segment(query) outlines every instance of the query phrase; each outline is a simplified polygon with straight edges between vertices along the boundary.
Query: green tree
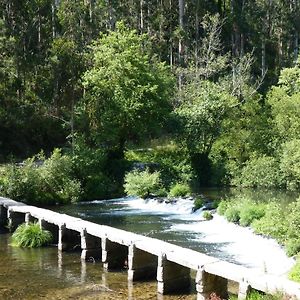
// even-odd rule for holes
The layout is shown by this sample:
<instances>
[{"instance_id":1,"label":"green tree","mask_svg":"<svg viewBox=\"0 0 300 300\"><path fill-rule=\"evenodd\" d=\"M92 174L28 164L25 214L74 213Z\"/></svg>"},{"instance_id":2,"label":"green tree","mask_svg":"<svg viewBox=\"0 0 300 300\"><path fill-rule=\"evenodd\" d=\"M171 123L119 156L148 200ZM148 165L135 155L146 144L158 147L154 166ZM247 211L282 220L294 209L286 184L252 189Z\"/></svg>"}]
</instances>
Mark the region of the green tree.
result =
<instances>
[{"instance_id":1,"label":"green tree","mask_svg":"<svg viewBox=\"0 0 300 300\"><path fill-rule=\"evenodd\" d=\"M170 102L174 82L167 67L156 59L148 50L149 46L146 35L139 35L134 31L128 29L120 22L116 31L102 35L100 39L94 42L91 48L92 54L92 65L83 77L83 83L85 90L85 110L88 115L92 132L99 144L104 144L110 148L116 150L119 155L123 156L125 144L128 140L136 140L156 131L167 117L171 109Z\"/></svg>"},{"instance_id":2,"label":"green tree","mask_svg":"<svg viewBox=\"0 0 300 300\"><path fill-rule=\"evenodd\" d=\"M271 108L271 113L273 118L274 126L278 132L280 141L284 141L283 142L299 138L300 126L300 58L295 66L291 68L286 68L282 70L279 80L278 85L272 88L267 97L267 101Z\"/></svg>"}]
</instances>

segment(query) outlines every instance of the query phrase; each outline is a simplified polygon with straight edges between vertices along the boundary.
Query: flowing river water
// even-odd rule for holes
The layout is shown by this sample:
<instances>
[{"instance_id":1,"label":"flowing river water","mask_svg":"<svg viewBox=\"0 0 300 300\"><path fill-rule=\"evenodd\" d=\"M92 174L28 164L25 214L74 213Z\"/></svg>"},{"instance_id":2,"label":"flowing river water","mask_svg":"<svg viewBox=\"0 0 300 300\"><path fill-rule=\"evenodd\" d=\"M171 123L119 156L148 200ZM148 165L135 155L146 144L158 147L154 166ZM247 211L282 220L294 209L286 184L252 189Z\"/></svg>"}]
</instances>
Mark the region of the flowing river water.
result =
<instances>
[{"instance_id":1,"label":"flowing river water","mask_svg":"<svg viewBox=\"0 0 300 300\"><path fill-rule=\"evenodd\" d=\"M147 200L132 198L121 198L102 201L95 201L62 207L55 210L94 222L111 226L157 238L185 247L189 248L232 262L260 270L272 274L284 276L293 264L293 259L287 258L283 250L275 241L254 235L250 228L243 228L226 221L215 213L213 220L203 221L201 210L192 214L193 201L189 199L179 199L175 204L157 201L153 199ZM10 244L10 234L0 233L0 299L148 299L172 300L183 299L195 299L195 291L190 294L165 296L156 295L156 281L128 284L126 272L107 272L102 269L101 263L80 262L79 253L58 253L57 248L25 249L14 248ZM272 194L263 192L257 193L251 193L252 198L264 200L276 197L277 201L293 201L297 195L276 192ZM211 199L228 196L233 192L225 193L223 191L210 190L202 192Z\"/></svg>"}]
</instances>

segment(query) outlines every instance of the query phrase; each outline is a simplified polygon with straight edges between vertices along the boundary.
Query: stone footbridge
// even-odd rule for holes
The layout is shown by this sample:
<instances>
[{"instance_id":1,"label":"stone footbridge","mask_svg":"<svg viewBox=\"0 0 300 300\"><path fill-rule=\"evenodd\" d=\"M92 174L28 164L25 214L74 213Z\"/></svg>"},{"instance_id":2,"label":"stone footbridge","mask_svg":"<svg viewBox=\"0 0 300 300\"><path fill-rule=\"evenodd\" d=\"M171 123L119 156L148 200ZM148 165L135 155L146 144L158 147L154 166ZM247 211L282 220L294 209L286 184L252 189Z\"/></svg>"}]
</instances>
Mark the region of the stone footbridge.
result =
<instances>
[{"instance_id":1,"label":"stone footbridge","mask_svg":"<svg viewBox=\"0 0 300 300\"><path fill-rule=\"evenodd\" d=\"M181 292L189 289L192 282L190 274L193 269L196 273L195 283L197 295L197 300L207 299L211 293L216 293L224 299L228 298L228 280L238 283L238 299L245 299L247 295L252 289L271 294L281 292L300 300L300 285L284 278L265 274L242 266L231 263L188 249L181 247L156 239L140 235L111 227L97 224L64 214L57 213L49 210L27 205L10 199L0 197L0 226L8 226L12 232L21 223L38 222L42 228L50 231L54 239L53 243L57 245L60 251L74 250L76 248L81 250L81 259L97 258L102 260L104 268L108 270L128 269L128 281L135 281L149 279L156 279L158 293L165 294Z\"/></svg>"}]
</instances>

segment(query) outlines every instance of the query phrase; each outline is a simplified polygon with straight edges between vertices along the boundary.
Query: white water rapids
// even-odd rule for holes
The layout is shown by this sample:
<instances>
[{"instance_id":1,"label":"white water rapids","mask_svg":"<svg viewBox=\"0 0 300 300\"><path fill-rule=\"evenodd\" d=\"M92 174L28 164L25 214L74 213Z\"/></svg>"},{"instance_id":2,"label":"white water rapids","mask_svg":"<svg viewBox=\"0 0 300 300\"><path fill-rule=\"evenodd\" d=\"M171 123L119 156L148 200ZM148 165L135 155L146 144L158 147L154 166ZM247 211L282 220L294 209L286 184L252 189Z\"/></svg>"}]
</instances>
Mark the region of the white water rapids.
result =
<instances>
[{"instance_id":1,"label":"white water rapids","mask_svg":"<svg viewBox=\"0 0 300 300\"><path fill-rule=\"evenodd\" d=\"M128 199L118 202L131 213L144 213L162 215L162 219L168 219L172 225L168 230L175 233L178 232L182 234L193 233L192 238L200 243L213 244L218 247L217 251L222 252L222 257L232 259L238 263L258 270L269 274L280 275L285 275L294 264L294 260L287 257L284 251L276 241L254 234L250 228L242 227L227 221L216 213L213 214L214 218L209 221L203 221L201 209L192 214L193 201L189 199L177 199L177 203L172 203L160 202L154 199L147 200L139 199Z\"/></svg>"}]
</instances>

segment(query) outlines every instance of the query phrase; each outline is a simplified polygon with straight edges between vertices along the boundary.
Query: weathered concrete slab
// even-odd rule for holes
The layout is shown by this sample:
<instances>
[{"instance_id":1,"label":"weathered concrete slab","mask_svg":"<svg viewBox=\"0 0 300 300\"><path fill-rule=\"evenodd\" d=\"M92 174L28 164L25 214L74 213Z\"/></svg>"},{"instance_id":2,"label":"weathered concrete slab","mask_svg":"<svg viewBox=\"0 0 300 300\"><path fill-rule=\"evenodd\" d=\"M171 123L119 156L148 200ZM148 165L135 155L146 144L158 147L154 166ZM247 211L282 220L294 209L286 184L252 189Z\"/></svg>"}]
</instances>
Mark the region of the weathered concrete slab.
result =
<instances>
[{"instance_id":1,"label":"weathered concrete slab","mask_svg":"<svg viewBox=\"0 0 300 300\"><path fill-rule=\"evenodd\" d=\"M11 206L26 206L26 204L24 203L18 202L8 198L2 197L0 197L0 205L1 205L7 208Z\"/></svg>"},{"instance_id":2,"label":"weathered concrete slab","mask_svg":"<svg viewBox=\"0 0 300 300\"><path fill-rule=\"evenodd\" d=\"M217 261L209 263L204 264L203 269L208 273L216 275L237 282L241 282L246 276L247 278L247 273L248 269L242 266L219 260L217 260Z\"/></svg>"}]
</instances>

